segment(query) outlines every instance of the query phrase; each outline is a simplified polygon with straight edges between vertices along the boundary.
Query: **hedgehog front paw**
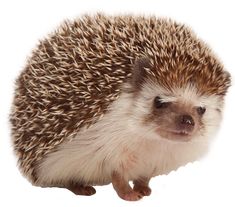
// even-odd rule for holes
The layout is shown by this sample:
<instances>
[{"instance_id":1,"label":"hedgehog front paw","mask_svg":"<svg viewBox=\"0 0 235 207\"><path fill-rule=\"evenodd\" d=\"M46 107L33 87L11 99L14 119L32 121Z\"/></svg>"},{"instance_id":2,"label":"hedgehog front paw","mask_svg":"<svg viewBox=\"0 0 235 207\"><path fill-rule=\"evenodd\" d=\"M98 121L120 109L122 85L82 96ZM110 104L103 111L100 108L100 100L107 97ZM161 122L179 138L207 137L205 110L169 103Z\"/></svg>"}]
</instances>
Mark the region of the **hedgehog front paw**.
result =
<instances>
[{"instance_id":1,"label":"hedgehog front paw","mask_svg":"<svg viewBox=\"0 0 235 207\"><path fill-rule=\"evenodd\" d=\"M149 185L150 178L143 177L139 179L134 181L134 183L133 181L134 185L133 190L139 193L143 196L149 196L151 193L151 188L147 185Z\"/></svg>"},{"instance_id":2,"label":"hedgehog front paw","mask_svg":"<svg viewBox=\"0 0 235 207\"><path fill-rule=\"evenodd\" d=\"M143 186L135 185L133 189L135 189L133 190L139 193L143 196L149 196L151 193L151 188L150 188L147 186Z\"/></svg>"},{"instance_id":3,"label":"hedgehog front paw","mask_svg":"<svg viewBox=\"0 0 235 207\"><path fill-rule=\"evenodd\" d=\"M140 200L143 196L138 192L134 191L131 191L123 194L119 194L119 197L127 201L136 201Z\"/></svg>"}]
</instances>

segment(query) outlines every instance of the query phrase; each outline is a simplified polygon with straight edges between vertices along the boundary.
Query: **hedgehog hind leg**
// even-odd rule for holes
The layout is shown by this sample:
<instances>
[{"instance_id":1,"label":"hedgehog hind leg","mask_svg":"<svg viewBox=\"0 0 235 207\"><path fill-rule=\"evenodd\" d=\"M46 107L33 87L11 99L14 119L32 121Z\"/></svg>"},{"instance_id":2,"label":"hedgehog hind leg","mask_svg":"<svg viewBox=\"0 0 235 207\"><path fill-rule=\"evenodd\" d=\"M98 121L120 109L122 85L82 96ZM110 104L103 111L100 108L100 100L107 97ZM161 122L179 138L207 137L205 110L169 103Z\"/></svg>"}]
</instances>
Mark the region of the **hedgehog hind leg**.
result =
<instances>
[{"instance_id":1,"label":"hedgehog hind leg","mask_svg":"<svg viewBox=\"0 0 235 207\"><path fill-rule=\"evenodd\" d=\"M75 194L78 195L90 196L96 193L96 192L95 188L89 185L73 184L71 184L67 187L66 188Z\"/></svg>"},{"instance_id":2,"label":"hedgehog hind leg","mask_svg":"<svg viewBox=\"0 0 235 207\"><path fill-rule=\"evenodd\" d=\"M71 182L73 183L69 182L62 183L60 182L57 183L55 182L51 183L45 184L36 184L35 186L41 187L44 188L61 188L66 189L70 191L76 195L79 195L90 196L96 193L96 191L94 187L90 185L82 184L78 182L79 183Z\"/></svg>"}]
</instances>

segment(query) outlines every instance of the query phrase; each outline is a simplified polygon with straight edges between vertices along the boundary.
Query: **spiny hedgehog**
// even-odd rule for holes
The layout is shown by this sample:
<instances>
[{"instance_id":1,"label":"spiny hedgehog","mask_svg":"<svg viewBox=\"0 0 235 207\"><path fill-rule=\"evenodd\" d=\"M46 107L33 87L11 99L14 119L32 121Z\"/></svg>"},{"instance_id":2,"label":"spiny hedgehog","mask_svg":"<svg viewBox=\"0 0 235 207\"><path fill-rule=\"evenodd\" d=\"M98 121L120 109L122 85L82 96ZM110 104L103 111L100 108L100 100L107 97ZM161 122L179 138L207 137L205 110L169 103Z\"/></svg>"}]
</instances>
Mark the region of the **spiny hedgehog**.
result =
<instances>
[{"instance_id":1,"label":"spiny hedgehog","mask_svg":"<svg viewBox=\"0 0 235 207\"><path fill-rule=\"evenodd\" d=\"M56 31L40 42L28 60L25 68L16 81L16 87L11 116L12 132L14 147L22 173L35 185L45 187L64 187L79 195L91 195L96 192L92 185L102 185L111 183L119 196L126 200L137 200L152 193L148 185L150 178L161 174L165 174L187 163L198 159L206 153L211 139L217 129L221 119L224 97L230 84L230 75L224 69L221 63L206 45L187 27L171 20L153 17L131 16L107 16L99 14L92 16L83 16L73 21L65 21ZM133 189L129 186L129 181L133 181L134 185Z\"/></svg>"}]
</instances>

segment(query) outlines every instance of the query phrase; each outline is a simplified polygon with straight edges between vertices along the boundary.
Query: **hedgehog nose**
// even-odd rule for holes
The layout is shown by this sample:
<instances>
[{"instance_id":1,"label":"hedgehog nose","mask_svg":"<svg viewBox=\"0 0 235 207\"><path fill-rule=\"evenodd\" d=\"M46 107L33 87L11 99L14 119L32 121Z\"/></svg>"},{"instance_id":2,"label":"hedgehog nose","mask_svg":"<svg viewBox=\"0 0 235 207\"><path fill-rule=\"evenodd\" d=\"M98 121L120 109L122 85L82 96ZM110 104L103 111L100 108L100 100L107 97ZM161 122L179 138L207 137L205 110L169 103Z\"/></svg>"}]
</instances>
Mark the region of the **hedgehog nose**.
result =
<instances>
[{"instance_id":1,"label":"hedgehog nose","mask_svg":"<svg viewBox=\"0 0 235 207\"><path fill-rule=\"evenodd\" d=\"M187 115L183 115L179 116L179 121L180 125L187 126L192 126L192 128L195 124L194 120L193 120L192 116L185 114Z\"/></svg>"}]
</instances>

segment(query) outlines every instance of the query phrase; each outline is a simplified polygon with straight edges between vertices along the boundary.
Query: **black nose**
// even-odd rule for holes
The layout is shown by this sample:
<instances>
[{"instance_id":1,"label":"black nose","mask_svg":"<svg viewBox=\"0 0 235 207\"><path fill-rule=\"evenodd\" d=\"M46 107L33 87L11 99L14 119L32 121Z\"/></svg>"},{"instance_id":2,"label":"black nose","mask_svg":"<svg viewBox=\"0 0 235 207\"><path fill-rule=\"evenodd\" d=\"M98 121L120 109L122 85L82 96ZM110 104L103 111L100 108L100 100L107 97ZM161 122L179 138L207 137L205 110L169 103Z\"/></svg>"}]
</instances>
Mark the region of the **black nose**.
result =
<instances>
[{"instance_id":1,"label":"black nose","mask_svg":"<svg viewBox=\"0 0 235 207\"><path fill-rule=\"evenodd\" d=\"M179 120L180 124L190 126L194 126L195 124L194 120L193 120L192 116L188 115L181 115L179 118Z\"/></svg>"}]
</instances>

